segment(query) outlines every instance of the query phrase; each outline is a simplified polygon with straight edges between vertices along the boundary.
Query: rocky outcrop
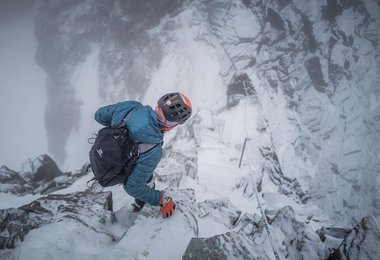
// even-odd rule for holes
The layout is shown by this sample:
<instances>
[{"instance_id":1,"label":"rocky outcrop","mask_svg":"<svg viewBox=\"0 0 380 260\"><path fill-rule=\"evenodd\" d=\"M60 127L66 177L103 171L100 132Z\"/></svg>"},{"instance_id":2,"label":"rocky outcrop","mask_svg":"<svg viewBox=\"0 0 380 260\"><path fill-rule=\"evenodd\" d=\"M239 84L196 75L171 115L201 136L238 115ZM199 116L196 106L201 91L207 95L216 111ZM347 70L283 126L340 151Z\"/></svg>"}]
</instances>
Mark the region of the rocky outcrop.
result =
<instances>
[{"instance_id":1,"label":"rocky outcrop","mask_svg":"<svg viewBox=\"0 0 380 260\"><path fill-rule=\"evenodd\" d=\"M328 260L355 259L377 259L380 254L380 250L379 246L380 240L380 231L375 219L371 216L367 216L356 226L347 234L345 234L345 238L337 250L329 256ZM329 234L333 236L337 234L335 233L331 234L331 231Z\"/></svg>"},{"instance_id":2,"label":"rocky outcrop","mask_svg":"<svg viewBox=\"0 0 380 260\"><path fill-rule=\"evenodd\" d=\"M74 172L67 172L65 173L61 171L53 160L47 155L42 155L34 160L29 160L23 164L22 171L20 172L16 172L3 165L0 169L0 192L9 192L17 195L36 194L47 194L60 189L66 188L79 178L87 174L86 167L85 165L80 171Z\"/></svg>"},{"instance_id":3,"label":"rocky outcrop","mask_svg":"<svg viewBox=\"0 0 380 260\"><path fill-rule=\"evenodd\" d=\"M94 192L91 190L85 190L87 191L68 194L51 194L40 198L29 204L20 207L0 210L0 249L11 248L15 248L19 242L24 240L25 236L32 230L56 221L65 221L69 220L77 222L99 233L106 234L112 241L113 236L101 228L105 223L112 223L116 220L112 211L112 194L109 192ZM102 224L97 226L93 224L96 221Z\"/></svg>"},{"instance_id":4,"label":"rocky outcrop","mask_svg":"<svg viewBox=\"0 0 380 260\"><path fill-rule=\"evenodd\" d=\"M210 27L209 34L202 34L199 38L211 43L218 51L221 67L221 75L225 78L225 82L231 82L236 74L246 73L255 85L257 99L262 108L259 117L265 119L266 125L264 129L271 136L275 147L292 146L296 157L304 162L305 174L308 179L310 192L317 194L319 206L331 213L338 222L343 219L346 225L358 222L364 214L373 214L377 219L380 215L379 206L380 191L372 184L380 170L378 162L378 147L380 147L380 131L373 126L377 121L380 96L378 88L380 78L378 74L379 60L379 4L373 0L348 1L344 3L334 0L325 3L312 1L282 1L272 0L264 3L259 1L220 1L207 3L204 15L207 19L206 24ZM278 105L276 96L282 95L286 100L286 107L282 108L281 114L270 112ZM295 140L284 140L283 129L298 131ZM328 199L334 193L339 199L332 201ZM203 10L200 3L198 10ZM336 190L337 184L341 189Z\"/></svg>"},{"instance_id":5,"label":"rocky outcrop","mask_svg":"<svg viewBox=\"0 0 380 260\"><path fill-rule=\"evenodd\" d=\"M227 104L229 107L233 106L237 104L240 98L247 96L254 96L256 93L255 89L251 80L247 74L246 73L242 73L240 74L236 74L232 77L231 81L228 85L227 90Z\"/></svg>"},{"instance_id":6,"label":"rocky outcrop","mask_svg":"<svg viewBox=\"0 0 380 260\"><path fill-rule=\"evenodd\" d=\"M296 178L290 178L286 176L283 172L278 158L274 148L272 147L262 146L264 147L260 147L260 152L264 160L261 166L261 171L258 176L256 184L254 184L250 178L244 177L236 186L237 189L241 189L245 197L254 197L254 186L252 185L257 185L257 191L260 192L262 191L262 184L264 177L267 177L274 185L278 187L278 192L287 196L292 197L296 201L300 203L306 203L310 198L310 194L303 190L299 182Z\"/></svg>"},{"instance_id":7,"label":"rocky outcrop","mask_svg":"<svg viewBox=\"0 0 380 260\"><path fill-rule=\"evenodd\" d=\"M252 259L258 259L269 260L271 259L264 251L260 246L256 245L250 240L246 238L242 238L240 235L235 232L230 232L225 234L216 236L209 238L192 238L182 258L184 260L190 259L195 260L208 259L213 260L242 259L247 260Z\"/></svg>"},{"instance_id":8,"label":"rocky outcrop","mask_svg":"<svg viewBox=\"0 0 380 260\"><path fill-rule=\"evenodd\" d=\"M239 221L234 224L234 230L221 235L217 235L209 238L192 238L183 256L183 259L273 259L275 253L282 259L329 259L333 260L344 259L376 259L380 253L378 246L380 239L380 233L375 219L370 216L363 218L361 222L352 229L334 228L322 228L315 233L308 224L296 220L293 209L289 206L281 209L272 215L267 215L268 221L270 227L273 247L269 244L269 237L265 227L265 221L256 215L252 215L246 214L240 217ZM341 241L339 245L336 241L332 241L331 237Z\"/></svg>"},{"instance_id":9,"label":"rocky outcrop","mask_svg":"<svg viewBox=\"0 0 380 260\"><path fill-rule=\"evenodd\" d=\"M190 242L183 256L183 259L232 259L236 258L243 259L272 259L274 253L269 241L265 226L265 221L256 215L245 214L235 225L235 231L216 236L209 238L193 238ZM276 213L276 215L269 221L271 232L273 238L274 250L279 255L280 259L324 259L325 256L324 247L318 236L307 224L300 222L295 219L294 210L290 207L284 207Z\"/></svg>"}]
</instances>

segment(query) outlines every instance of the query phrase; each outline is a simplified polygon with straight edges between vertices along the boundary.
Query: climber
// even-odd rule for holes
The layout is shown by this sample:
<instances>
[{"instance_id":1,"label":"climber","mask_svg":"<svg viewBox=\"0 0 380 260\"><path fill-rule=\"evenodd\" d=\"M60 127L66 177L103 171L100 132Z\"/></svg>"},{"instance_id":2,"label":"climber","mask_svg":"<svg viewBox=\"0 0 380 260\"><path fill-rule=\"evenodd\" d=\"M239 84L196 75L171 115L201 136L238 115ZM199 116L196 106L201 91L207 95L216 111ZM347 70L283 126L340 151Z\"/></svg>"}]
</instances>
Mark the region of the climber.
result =
<instances>
[{"instance_id":1,"label":"climber","mask_svg":"<svg viewBox=\"0 0 380 260\"><path fill-rule=\"evenodd\" d=\"M155 186L153 180L153 173L161 159L162 153L163 134L180 124L184 124L189 118L192 112L192 106L190 100L183 94L177 92L175 93L169 93L161 97L158 101L155 110L136 101L126 101L102 107L97 110L95 114L95 120L105 126L109 126L115 128L127 128L131 140L139 145L152 145L149 150L139 154L131 169L129 176L124 184L124 188L127 193L136 199L133 205L135 211L141 210L145 203L161 206L160 210L164 218L171 216L175 209L175 205L172 198L166 195L162 191L154 190Z\"/></svg>"}]
</instances>

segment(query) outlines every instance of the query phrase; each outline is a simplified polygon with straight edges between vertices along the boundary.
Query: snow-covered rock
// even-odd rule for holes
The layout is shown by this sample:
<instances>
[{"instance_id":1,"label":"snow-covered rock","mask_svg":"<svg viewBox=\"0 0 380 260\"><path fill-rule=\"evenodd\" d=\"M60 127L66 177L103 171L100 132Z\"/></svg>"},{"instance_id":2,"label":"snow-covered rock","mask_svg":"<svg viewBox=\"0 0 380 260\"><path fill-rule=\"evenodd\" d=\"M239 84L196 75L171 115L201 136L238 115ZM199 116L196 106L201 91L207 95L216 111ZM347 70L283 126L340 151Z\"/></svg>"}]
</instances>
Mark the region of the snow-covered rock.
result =
<instances>
[{"instance_id":1,"label":"snow-covered rock","mask_svg":"<svg viewBox=\"0 0 380 260\"><path fill-rule=\"evenodd\" d=\"M11 254L13 258L32 258L44 258L63 249L73 248L70 257L83 258L106 257L111 249L115 259L126 258L179 259L190 242L184 258L244 258L275 259L273 249L284 259L324 259L345 240L333 257L347 257L344 253L349 252L359 257L375 258L379 253L370 244L378 241L378 229L370 216L352 231L342 228L355 225L364 217L371 214L378 220L380 215L380 163L380 113L379 34L380 8L377 0L337 1L270 0L160 1L83 0L79 1L38 1L35 17L35 33L38 41L37 62L48 73L47 88L46 126L50 151L61 163L67 157L78 157L82 166L87 158L84 136L100 127L92 120L96 107L127 99L136 99L152 106L163 92L182 91L189 95L195 107L192 120L165 136L163 158L155 173L156 187L168 192L178 204L178 209L171 219L162 220L157 207L146 206L140 214L131 214L130 199L121 187L108 187L117 199L116 222L106 228L116 240L109 243L109 236L84 229L74 232L83 242L69 234L81 224L68 225L67 232L60 228L59 237L46 235L66 221L54 222L32 230ZM29 164L20 174L4 167L0 170L1 190L21 194L43 194L71 184L77 178L55 170L48 176L34 169L40 166ZM38 253L32 239L40 236L45 244L36 246L48 253ZM272 236L273 248L267 234L264 218L268 220ZM91 253L75 246L76 241L90 248ZM18 208L8 214L24 219ZM83 183L76 183L72 189L84 189ZM266 214L262 216L257 207L260 202ZM162 251L171 244L174 251ZM365 241L356 247L350 247L358 241ZM242 168L238 169L240 155ZM78 138L77 131L85 134Z\"/></svg>"},{"instance_id":2,"label":"snow-covered rock","mask_svg":"<svg viewBox=\"0 0 380 260\"><path fill-rule=\"evenodd\" d=\"M339 247L334 253L329 256L328 260L341 259L377 259L380 254L380 250L379 246L380 240L380 232L379 227L375 219L371 216L366 216L368 217L363 218L360 223L353 228L348 234L345 234L345 238ZM336 232L332 234L330 233L333 237Z\"/></svg>"},{"instance_id":3,"label":"snow-covered rock","mask_svg":"<svg viewBox=\"0 0 380 260\"><path fill-rule=\"evenodd\" d=\"M29 160L23 163L21 172L16 172L4 166L1 167L0 172L0 191L12 193L17 195L36 194L47 194L57 190L65 188L69 186L79 178L87 174L86 165L80 171L68 172L62 172L51 158L47 155L42 155L33 160Z\"/></svg>"},{"instance_id":4,"label":"snow-covered rock","mask_svg":"<svg viewBox=\"0 0 380 260\"><path fill-rule=\"evenodd\" d=\"M184 254L183 259L232 259L236 258L245 259L273 259L275 252L282 259L325 259L324 246L317 233L312 230L307 224L297 221L291 207L284 207L277 212L273 219L269 220L271 233L273 238L273 250L265 225L265 221L256 216L244 215L236 225L235 231L207 238L194 238L190 241L189 245Z\"/></svg>"},{"instance_id":5,"label":"snow-covered rock","mask_svg":"<svg viewBox=\"0 0 380 260\"><path fill-rule=\"evenodd\" d=\"M112 211L112 194L109 192L94 192L90 189L83 192L78 192L64 195L58 194L50 194L44 197L38 199L29 204L16 208L4 209L0 211L0 240L1 249L17 247L24 240L28 233L35 229L45 226L51 223L61 222L74 222L84 226L89 229L107 236L111 240L115 239L112 235L104 230L104 224L115 222L115 217Z\"/></svg>"}]
</instances>

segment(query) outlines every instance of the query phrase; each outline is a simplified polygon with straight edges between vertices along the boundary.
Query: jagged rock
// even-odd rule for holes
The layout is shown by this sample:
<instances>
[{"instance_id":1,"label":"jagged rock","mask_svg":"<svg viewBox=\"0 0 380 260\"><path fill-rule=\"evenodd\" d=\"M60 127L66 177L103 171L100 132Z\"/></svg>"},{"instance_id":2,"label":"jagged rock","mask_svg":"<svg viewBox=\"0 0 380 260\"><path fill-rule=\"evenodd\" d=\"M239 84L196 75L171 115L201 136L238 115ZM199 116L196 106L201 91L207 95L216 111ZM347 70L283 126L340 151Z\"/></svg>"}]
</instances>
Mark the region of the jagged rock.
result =
<instances>
[{"instance_id":1,"label":"jagged rock","mask_svg":"<svg viewBox=\"0 0 380 260\"><path fill-rule=\"evenodd\" d=\"M229 228L232 228L237 222L241 214L241 211L229 203L225 201L221 200L207 200L198 204L199 211L198 216L200 219L208 217L212 218L211 222L216 222L224 225Z\"/></svg>"},{"instance_id":2,"label":"jagged rock","mask_svg":"<svg viewBox=\"0 0 380 260\"><path fill-rule=\"evenodd\" d=\"M294 259L324 259L325 255L324 246L316 232L315 232L305 223L296 220L293 208L289 206L286 206L279 210L275 217L270 222L271 227L273 227L272 232L273 236L281 237L275 241L279 247L279 253L283 255L285 258ZM283 245L280 245L281 241Z\"/></svg>"},{"instance_id":3,"label":"jagged rock","mask_svg":"<svg viewBox=\"0 0 380 260\"><path fill-rule=\"evenodd\" d=\"M227 101L227 105L230 107L236 105L242 97L247 96L252 96L256 94L256 92L253 85L251 80L247 74L245 73L241 73L239 74L235 74L232 78L227 88L227 94L228 98Z\"/></svg>"},{"instance_id":4,"label":"jagged rock","mask_svg":"<svg viewBox=\"0 0 380 260\"><path fill-rule=\"evenodd\" d=\"M193 116L189 121L186 127L179 129L178 130L174 138L173 138L164 146L163 155L161 162L158 166L156 170L156 179L167 184L172 187L179 187L182 180L185 176L187 176L193 179L197 179L198 164L197 163L198 159L196 150L194 149L196 146L196 139L194 131L194 125L197 120L197 116ZM181 145L177 147L176 142L177 144L178 139L182 141Z\"/></svg>"},{"instance_id":5,"label":"jagged rock","mask_svg":"<svg viewBox=\"0 0 380 260\"><path fill-rule=\"evenodd\" d=\"M380 231L376 221L373 216L368 216L363 218L361 222L351 230L345 238L342 243L336 251L329 256L328 260L354 259L371 259L376 260L380 255L380 250L379 246L380 242ZM336 233L332 234L330 231L330 235L336 235Z\"/></svg>"},{"instance_id":6,"label":"jagged rock","mask_svg":"<svg viewBox=\"0 0 380 260\"><path fill-rule=\"evenodd\" d=\"M249 197L254 196L254 186L252 185L257 185L257 190L259 193L262 189L262 181L264 176L268 176L272 183L278 186L278 190L279 192L288 196L294 196L296 200L302 203L306 203L310 199L310 195L305 192L302 188L300 184L297 179L292 179L284 175L281 168L277 155L273 148L269 147L261 147L260 150L261 154L265 160L262 165L261 175L259 176L256 184L252 183L251 179L247 177L242 179L236 186L237 189L242 189L244 196Z\"/></svg>"},{"instance_id":7,"label":"jagged rock","mask_svg":"<svg viewBox=\"0 0 380 260\"><path fill-rule=\"evenodd\" d=\"M246 260L251 259L260 259L267 260L271 259L264 251L260 246L256 245L250 240L244 237L240 236L234 232L229 232L222 235L215 236L210 238L192 238L182 258L184 260L190 259L194 260L211 259L209 260L230 259L242 259Z\"/></svg>"},{"instance_id":8,"label":"jagged rock","mask_svg":"<svg viewBox=\"0 0 380 260\"><path fill-rule=\"evenodd\" d=\"M68 194L52 194L38 199L26 205L20 207L0 210L0 249L11 248L15 248L20 241L23 241L25 236L32 230L53 222L69 219L73 220L97 232L107 234L113 240L113 236L102 229L102 225L108 223L112 223L116 220L112 211L112 196L111 192L94 192L90 189L83 192L79 192ZM94 223L100 223L100 225L94 225Z\"/></svg>"},{"instance_id":9,"label":"jagged rock","mask_svg":"<svg viewBox=\"0 0 380 260\"><path fill-rule=\"evenodd\" d=\"M16 172L3 165L0 170L0 192L8 192L19 195L32 194L46 194L69 186L79 178L87 174L86 167L85 165L79 172L69 172L63 173L52 159L47 155L41 155L33 161L29 160L23 164L22 171L20 172Z\"/></svg>"},{"instance_id":10,"label":"jagged rock","mask_svg":"<svg viewBox=\"0 0 380 260\"><path fill-rule=\"evenodd\" d=\"M183 259L232 259L236 258L243 259L272 259L273 251L269 241L265 226L265 221L254 216L244 215L236 226L239 227L238 232L229 232L209 238L193 238L190 242L183 256ZM324 246L317 235L307 224L300 222L295 219L294 210L290 207L284 207L278 211L273 219L269 222L275 250L281 259L325 259Z\"/></svg>"},{"instance_id":11,"label":"jagged rock","mask_svg":"<svg viewBox=\"0 0 380 260\"><path fill-rule=\"evenodd\" d=\"M326 91L324 90L327 85L326 81L325 81L321 66L320 59L319 57L313 57L305 61L305 66L308 72L310 78L313 84L317 91L324 92Z\"/></svg>"},{"instance_id":12,"label":"jagged rock","mask_svg":"<svg viewBox=\"0 0 380 260\"><path fill-rule=\"evenodd\" d=\"M194 156L197 154L185 154L170 150L167 150L165 153L161 163L156 170L157 175L156 176L157 180L168 184L173 187L178 187L182 180L183 176L188 176L193 179L196 179L197 167L197 157Z\"/></svg>"}]
</instances>

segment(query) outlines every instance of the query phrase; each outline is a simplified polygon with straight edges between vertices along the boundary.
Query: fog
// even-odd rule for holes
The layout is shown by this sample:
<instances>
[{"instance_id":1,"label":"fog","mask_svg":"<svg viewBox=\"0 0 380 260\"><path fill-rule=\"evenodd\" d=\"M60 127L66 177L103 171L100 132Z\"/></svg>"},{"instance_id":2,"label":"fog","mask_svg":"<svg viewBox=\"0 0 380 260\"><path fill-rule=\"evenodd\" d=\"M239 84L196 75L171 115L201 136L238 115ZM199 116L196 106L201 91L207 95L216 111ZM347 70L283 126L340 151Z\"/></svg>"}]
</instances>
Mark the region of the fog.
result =
<instances>
[{"instance_id":1,"label":"fog","mask_svg":"<svg viewBox=\"0 0 380 260\"><path fill-rule=\"evenodd\" d=\"M15 170L19 169L22 162L26 160L47 152L47 146L46 133L44 125L44 114L46 103L46 91L45 86L46 74L35 62L34 58L37 45L34 35L33 16L31 9L27 14L16 19L4 21L0 24L0 101L0 116L1 120L0 135L0 165L5 165Z\"/></svg>"}]
</instances>

